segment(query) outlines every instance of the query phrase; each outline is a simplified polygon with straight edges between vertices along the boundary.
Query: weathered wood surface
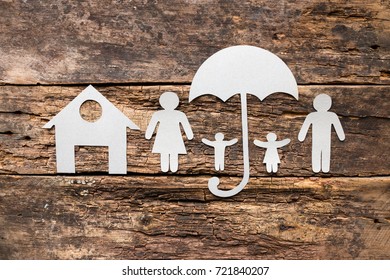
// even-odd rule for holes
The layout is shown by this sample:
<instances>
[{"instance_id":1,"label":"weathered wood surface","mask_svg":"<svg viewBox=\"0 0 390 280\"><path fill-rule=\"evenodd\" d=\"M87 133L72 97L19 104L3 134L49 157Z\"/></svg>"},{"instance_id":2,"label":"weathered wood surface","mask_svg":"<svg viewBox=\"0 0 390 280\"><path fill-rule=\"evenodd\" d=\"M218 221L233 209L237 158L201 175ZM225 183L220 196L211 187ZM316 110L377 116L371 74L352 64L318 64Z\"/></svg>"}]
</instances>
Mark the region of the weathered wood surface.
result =
<instances>
[{"instance_id":1,"label":"weathered wood surface","mask_svg":"<svg viewBox=\"0 0 390 280\"><path fill-rule=\"evenodd\" d=\"M390 177L366 178L258 178L250 182L246 190L233 198L219 199L210 194L206 186L208 177L202 176L166 176L148 177L94 176L80 177L24 176L2 175L0 181L0 258L21 259L208 259L374 259L390 259Z\"/></svg>"},{"instance_id":2,"label":"weathered wood surface","mask_svg":"<svg viewBox=\"0 0 390 280\"><path fill-rule=\"evenodd\" d=\"M286 61L300 84L322 84L327 83L390 84L390 6L389 1L378 0L370 1L359 0L326 2L322 0L288 1L261 0L245 1L215 1L211 0L193 1L59 1L14 1L0 1L0 84L55 84L147 82L187 83L191 81L195 72L204 60L219 49L232 45L247 44L259 46L270 50Z\"/></svg>"},{"instance_id":3,"label":"weathered wood surface","mask_svg":"<svg viewBox=\"0 0 390 280\"><path fill-rule=\"evenodd\" d=\"M360 0L327 2L321 0L287 1L256 0L246 1L105 1L4 1L0 4L0 259L326 259L390 259L390 123L390 2L381 0L367 1ZM282 94L274 94L261 102L251 95L248 101L251 177L245 190L233 198L221 199L213 196L206 187L211 175L222 176L222 185L232 186L239 182L242 171L240 105L237 95L225 103L208 95L188 103L188 86L201 63L219 49L237 44L255 45L273 51L288 64L300 85L300 101ZM77 176L56 175L54 130L41 129L43 125L53 117L89 83L97 85L97 89L142 129L128 132L128 174L124 176L107 176L107 148L79 147L76 151ZM178 174L161 174L158 155L151 154L153 142L144 139L145 129L153 113L160 108L158 101L160 94L168 90L177 92L181 100L179 109L187 114L195 134L195 140L187 141L188 155L181 157ZM332 110L339 115L346 134L346 142L340 142L333 134L331 172L327 174L313 174L311 170L311 136L303 143L298 142L297 135L306 115L313 111L312 101L319 92L333 97ZM262 162L265 151L253 145L253 139L264 140L267 133L275 130L279 139L292 138L292 143L280 150L281 163L279 174L269 177ZM201 143L202 136L211 140L216 132L224 132L226 139L239 138L239 143L227 150L226 171L214 173L213 150ZM96 116L97 111L92 107L90 117ZM43 83L50 86L31 86Z\"/></svg>"},{"instance_id":4,"label":"weathered wood surface","mask_svg":"<svg viewBox=\"0 0 390 280\"><path fill-rule=\"evenodd\" d=\"M320 93L326 93L333 97L333 106L331 110L338 114L346 134L346 141L340 142L333 131L331 174L345 176L374 176L390 174L390 162L388 158L390 147L390 103L389 86L300 86L300 101L283 94L275 94L267 98L262 102L254 96L249 97L248 106L250 141L251 171L252 176L267 176L263 162L265 150L254 145L252 140L257 139L265 141L266 133L275 131L279 139L291 138L291 143L280 150L281 162L278 176L311 176L311 135L302 143L297 140L297 135L306 115L313 111L312 102L315 96ZM109 87L97 87L107 98L139 126L141 131L128 131L128 173L155 174L160 173L160 155L151 153L154 137L151 141L144 139L145 131L152 114L161 108L158 102L160 94L166 90L173 90L179 94L181 101L179 109L186 113L195 135L194 141L186 141L189 154L180 156L179 174L214 174L214 150L201 142L201 138L214 139L214 133L223 132L226 139L239 138L238 144L227 149L226 168L220 175L239 176L242 172L241 122L239 97L235 96L225 103L215 97L205 96L188 103L188 86L156 86L142 87L113 86ZM83 87L26 87L2 86L0 92L0 172L7 174L56 174L54 130L42 129L43 125L52 118L82 91ZM80 147L76 152L76 161L77 173L96 172L106 173L108 169L108 148L94 148Z\"/></svg>"}]
</instances>

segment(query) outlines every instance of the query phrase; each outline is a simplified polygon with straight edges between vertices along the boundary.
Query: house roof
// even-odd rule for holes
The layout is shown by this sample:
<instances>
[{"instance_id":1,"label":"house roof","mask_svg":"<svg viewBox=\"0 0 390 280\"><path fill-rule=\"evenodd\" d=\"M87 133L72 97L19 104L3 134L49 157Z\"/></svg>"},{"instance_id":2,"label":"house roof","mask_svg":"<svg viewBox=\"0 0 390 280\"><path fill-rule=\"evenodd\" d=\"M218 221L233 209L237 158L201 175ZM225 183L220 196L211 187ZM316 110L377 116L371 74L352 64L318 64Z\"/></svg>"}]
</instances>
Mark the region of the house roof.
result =
<instances>
[{"instance_id":1,"label":"house roof","mask_svg":"<svg viewBox=\"0 0 390 280\"><path fill-rule=\"evenodd\" d=\"M102 116L108 116L115 119L115 123L118 124L119 121L123 125L132 129L139 129L139 127L135 124L118 109L107 99L98 91L91 85L86 88L64 108L52 119L42 127L45 128L50 128L54 125L58 124L59 120L63 122L63 119L67 119L75 114L79 114L80 107L85 101L89 100L93 100L99 103L104 113Z\"/></svg>"}]
</instances>

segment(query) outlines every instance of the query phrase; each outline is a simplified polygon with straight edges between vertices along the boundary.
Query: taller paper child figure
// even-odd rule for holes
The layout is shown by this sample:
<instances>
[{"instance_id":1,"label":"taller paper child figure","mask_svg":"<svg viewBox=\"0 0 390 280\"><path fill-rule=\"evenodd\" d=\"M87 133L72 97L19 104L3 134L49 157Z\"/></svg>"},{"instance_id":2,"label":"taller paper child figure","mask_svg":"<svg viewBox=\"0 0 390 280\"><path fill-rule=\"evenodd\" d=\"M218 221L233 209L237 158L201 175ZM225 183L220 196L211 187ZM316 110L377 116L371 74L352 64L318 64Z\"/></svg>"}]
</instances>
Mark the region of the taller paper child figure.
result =
<instances>
[{"instance_id":1,"label":"taller paper child figure","mask_svg":"<svg viewBox=\"0 0 390 280\"><path fill-rule=\"evenodd\" d=\"M332 102L331 97L325 94L320 94L313 100L313 105L316 111L309 114L306 118L299 133L298 138L301 142L305 140L308 130L312 124L312 169L316 174L322 170L325 173L329 172L330 168L331 142L331 128L334 127L339 140L344 141L345 139L345 135L338 116L335 113L327 111L331 108Z\"/></svg>"},{"instance_id":2,"label":"taller paper child figure","mask_svg":"<svg viewBox=\"0 0 390 280\"><path fill-rule=\"evenodd\" d=\"M215 136L215 141L211 141L207 139L203 138L202 139L201 141L205 144L214 148L215 158L215 170L219 171L219 170L223 171L224 169L225 150L227 146L230 146L238 142L236 141L239 141L235 138L229 141L224 140L224 134L222 133L216 133Z\"/></svg>"},{"instance_id":3,"label":"taller paper child figure","mask_svg":"<svg viewBox=\"0 0 390 280\"><path fill-rule=\"evenodd\" d=\"M56 152L57 170L58 173L75 173L75 155L74 146L108 146L109 150L109 174L127 174L127 127L131 129L140 129L99 92L91 85L85 89L51 120L43 128L51 128L55 125ZM101 117L96 122L91 122L84 120L80 114L80 108L83 103L88 100L92 100L98 103L102 109Z\"/></svg>"}]
</instances>

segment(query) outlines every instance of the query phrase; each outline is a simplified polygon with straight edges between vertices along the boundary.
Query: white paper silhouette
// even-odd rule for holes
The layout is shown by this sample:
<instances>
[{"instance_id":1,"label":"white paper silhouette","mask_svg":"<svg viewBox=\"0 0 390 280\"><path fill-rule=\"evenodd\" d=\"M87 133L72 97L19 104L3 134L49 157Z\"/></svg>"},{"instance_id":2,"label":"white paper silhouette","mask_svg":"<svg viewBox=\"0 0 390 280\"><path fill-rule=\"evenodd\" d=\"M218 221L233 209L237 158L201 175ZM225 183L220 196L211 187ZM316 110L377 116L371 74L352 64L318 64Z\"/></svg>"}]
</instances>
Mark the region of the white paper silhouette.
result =
<instances>
[{"instance_id":1,"label":"white paper silhouette","mask_svg":"<svg viewBox=\"0 0 390 280\"><path fill-rule=\"evenodd\" d=\"M287 93L298 99L298 89L296 81L292 73L286 64L276 55L268 51L258 47L242 45L230 47L221 50L211 56L200 66L193 79L190 90L189 101L203 95L209 94L214 95L225 101L236 94L240 94L241 102L241 111L244 173L243 178L240 184L231 190L224 190L218 189L219 180L216 176L210 179L208 185L210 191L215 195L221 197L229 197L237 194L245 187L249 180L250 165L248 141L247 100L247 94L252 94L262 100L271 94L277 92Z\"/></svg>"},{"instance_id":2,"label":"white paper silhouette","mask_svg":"<svg viewBox=\"0 0 390 280\"><path fill-rule=\"evenodd\" d=\"M225 150L227 146L230 146L238 142L236 141L239 141L235 138L229 141L224 140L224 134L222 133L216 133L215 136L215 141L211 141L207 139L203 138L202 137L202 142L205 144L214 148L215 160L215 170L219 171L223 171L224 169Z\"/></svg>"},{"instance_id":3,"label":"white paper silhouette","mask_svg":"<svg viewBox=\"0 0 390 280\"><path fill-rule=\"evenodd\" d=\"M166 92L161 95L159 100L160 104L164 110L159 111L154 113L145 133L145 138L150 140L157 126L157 131L152 153L159 153L161 156L161 171L166 172L170 170L175 173L178 169L178 154L187 154L180 126L181 125L189 141L193 139L193 133L191 127L185 114L175 109L179 104L179 99L175 92Z\"/></svg>"},{"instance_id":4,"label":"white paper silhouette","mask_svg":"<svg viewBox=\"0 0 390 280\"><path fill-rule=\"evenodd\" d=\"M266 168L268 173L276 173L278 170L278 165L280 162L279 154L277 149L282 147L290 143L290 139L286 139L278 141L276 141L277 137L275 133L268 133L266 137L268 141L267 142L263 142L258 140L254 140L254 144L259 147L266 148L266 151L265 156L263 162L264 163L266 164Z\"/></svg>"},{"instance_id":5,"label":"white paper silhouette","mask_svg":"<svg viewBox=\"0 0 390 280\"><path fill-rule=\"evenodd\" d=\"M109 174L127 174L127 128L139 130L139 128L99 92L91 85L85 89L49 122L42 127L51 129L55 124L56 153L57 173L75 173L75 155L74 146L108 146L109 150ZM80 114L80 108L83 103L89 100L93 100L100 104L102 111L101 117L96 122L90 122L83 119Z\"/></svg>"},{"instance_id":6,"label":"white paper silhouette","mask_svg":"<svg viewBox=\"0 0 390 280\"><path fill-rule=\"evenodd\" d=\"M331 142L331 130L332 124L340 141L345 141L345 135L338 116L335 113L327 111L331 108L332 102L331 97L325 94L320 94L313 100L313 106L316 111L309 114L306 118L299 133L298 138L301 142L305 140L308 130L312 124L312 168L313 172L317 173L321 171L325 173L329 172L330 168Z\"/></svg>"}]
</instances>

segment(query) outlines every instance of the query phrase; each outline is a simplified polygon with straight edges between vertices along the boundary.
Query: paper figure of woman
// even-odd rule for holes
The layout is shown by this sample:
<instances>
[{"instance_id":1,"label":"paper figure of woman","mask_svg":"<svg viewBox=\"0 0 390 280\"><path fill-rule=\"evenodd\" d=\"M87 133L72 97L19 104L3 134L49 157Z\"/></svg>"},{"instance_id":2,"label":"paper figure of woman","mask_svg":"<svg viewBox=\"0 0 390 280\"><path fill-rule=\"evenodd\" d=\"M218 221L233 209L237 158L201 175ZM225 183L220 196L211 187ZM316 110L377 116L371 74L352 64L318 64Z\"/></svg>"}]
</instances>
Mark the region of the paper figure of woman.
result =
<instances>
[{"instance_id":1,"label":"paper figure of woman","mask_svg":"<svg viewBox=\"0 0 390 280\"><path fill-rule=\"evenodd\" d=\"M279 155L277 149L282 147L290 143L290 139L285 139L280 141L276 141L277 137L275 133L269 133L268 132L267 137L268 142L263 142L258 140L254 140L254 144L259 147L266 148L266 151L265 156L263 162L264 163L266 164L266 168L268 173L276 173L278 169L278 165L280 161Z\"/></svg>"},{"instance_id":2,"label":"paper figure of woman","mask_svg":"<svg viewBox=\"0 0 390 280\"><path fill-rule=\"evenodd\" d=\"M179 99L176 93L172 92L165 92L160 97L159 102L163 109L154 113L148 126L145 135L146 139L151 139L153 133L157 127L156 135L152 153L159 153L161 157L161 170L164 172L170 171L175 172L178 170L178 154L187 154L186 149L182 135L181 126L183 129L185 134L189 140L193 139L193 133L191 127L185 114L175 109L179 104Z\"/></svg>"}]
</instances>

